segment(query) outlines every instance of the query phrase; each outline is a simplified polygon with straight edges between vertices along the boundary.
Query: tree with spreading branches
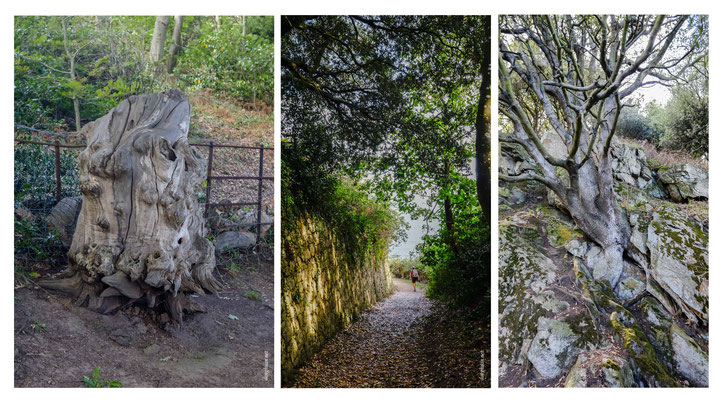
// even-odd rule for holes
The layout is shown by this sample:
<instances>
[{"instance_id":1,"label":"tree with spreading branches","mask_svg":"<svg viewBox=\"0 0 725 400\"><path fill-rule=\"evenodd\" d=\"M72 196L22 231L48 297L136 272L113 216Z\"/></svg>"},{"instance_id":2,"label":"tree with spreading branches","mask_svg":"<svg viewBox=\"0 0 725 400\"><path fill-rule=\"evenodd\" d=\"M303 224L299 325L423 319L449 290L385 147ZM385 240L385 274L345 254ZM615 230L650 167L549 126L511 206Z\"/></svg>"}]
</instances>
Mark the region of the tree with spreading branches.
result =
<instances>
[{"instance_id":1,"label":"tree with spreading branches","mask_svg":"<svg viewBox=\"0 0 725 400\"><path fill-rule=\"evenodd\" d=\"M568 16L508 16L501 19L499 67L499 105L506 131L499 134L500 142L522 147L533 161L534 166L516 175L500 174L499 179L506 182L536 181L546 186L568 211L580 230L601 247L606 261L592 271L595 279L604 279L613 287L619 282L625 255L646 268L646 255L642 254L629 243L629 227L624 212L615 199L611 149L619 116L627 98L641 88L656 85L671 85L683 76L683 71L701 62L707 56L706 49L688 40L700 19L688 16ZM555 152L541 141L545 129L559 139L567 150Z\"/></svg>"}]
</instances>

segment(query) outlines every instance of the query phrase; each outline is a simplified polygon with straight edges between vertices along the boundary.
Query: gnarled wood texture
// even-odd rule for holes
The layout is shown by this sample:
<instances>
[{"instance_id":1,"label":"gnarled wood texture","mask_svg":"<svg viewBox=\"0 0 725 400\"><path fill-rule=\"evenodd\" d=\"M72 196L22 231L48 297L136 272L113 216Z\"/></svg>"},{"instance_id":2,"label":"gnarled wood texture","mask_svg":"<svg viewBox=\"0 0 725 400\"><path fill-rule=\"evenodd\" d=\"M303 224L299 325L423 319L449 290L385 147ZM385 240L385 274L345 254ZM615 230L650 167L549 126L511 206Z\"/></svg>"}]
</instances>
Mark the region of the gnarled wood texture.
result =
<instances>
[{"instance_id":1,"label":"gnarled wood texture","mask_svg":"<svg viewBox=\"0 0 725 400\"><path fill-rule=\"evenodd\" d=\"M202 159L198 151L190 146L187 139L190 116L190 106L185 95L177 90L167 92L130 97L104 116L85 128L87 144L79 159L80 189L83 195L83 203L68 256L69 265L63 280L42 283L47 288L64 290L78 296L78 303L101 312L112 312L131 303L144 303L149 307L168 311L176 322L181 322L184 310L199 311L200 307L192 303L183 294L189 290L204 295L204 289L214 292L222 288L211 274L215 265L214 246L205 236L203 212L193 192L206 177Z\"/></svg>"}]
</instances>

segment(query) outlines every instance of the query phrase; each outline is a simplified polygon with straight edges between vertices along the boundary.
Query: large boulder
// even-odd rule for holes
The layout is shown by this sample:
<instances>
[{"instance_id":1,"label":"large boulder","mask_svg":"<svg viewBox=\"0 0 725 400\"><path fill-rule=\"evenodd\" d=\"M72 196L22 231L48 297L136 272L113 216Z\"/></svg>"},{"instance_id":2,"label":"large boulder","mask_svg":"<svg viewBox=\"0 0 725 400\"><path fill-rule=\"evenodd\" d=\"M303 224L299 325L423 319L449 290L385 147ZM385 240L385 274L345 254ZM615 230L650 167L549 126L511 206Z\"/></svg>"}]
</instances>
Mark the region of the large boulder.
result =
<instances>
[{"instance_id":1,"label":"large boulder","mask_svg":"<svg viewBox=\"0 0 725 400\"><path fill-rule=\"evenodd\" d=\"M560 158L566 158L568 154L568 150L567 146L560 135L553 130L549 130L542 135L540 140L542 144L553 157Z\"/></svg>"},{"instance_id":2,"label":"large boulder","mask_svg":"<svg viewBox=\"0 0 725 400\"><path fill-rule=\"evenodd\" d=\"M214 246L217 253L239 249L244 249L253 247L256 243L256 234L248 232L228 231L217 235L214 241Z\"/></svg>"},{"instance_id":3,"label":"large boulder","mask_svg":"<svg viewBox=\"0 0 725 400\"><path fill-rule=\"evenodd\" d=\"M514 176L530 170L536 171L538 169L532 162L531 157L521 145L501 142L500 147L500 158L499 169L501 173L508 175Z\"/></svg>"},{"instance_id":4,"label":"large boulder","mask_svg":"<svg viewBox=\"0 0 725 400\"><path fill-rule=\"evenodd\" d=\"M689 199L708 199L708 187L709 183L708 172L701 168L690 164L684 164L668 168L663 168L658 171L659 179L664 185L671 198L677 202L685 202Z\"/></svg>"},{"instance_id":5,"label":"large boulder","mask_svg":"<svg viewBox=\"0 0 725 400\"><path fill-rule=\"evenodd\" d=\"M237 209L229 211L216 211L208 218L212 229L217 232L236 231L257 232L257 219L258 215L256 210ZM273 220L270 216L262 211L260 221L260 237L263 237L272 226Z\"/></svg>"},{"instance_id":6,"label":"large boulder","mask_svg":"<svg viewBox=\"0 0 725 400\"><path fill-rule=\"evenodd\" d=\"M263 238L267 232L271 227L271 223L273 222L272 218L262 211L261 215L260 224L261 225L257 226L257 211L241 211L241 210L237 212L237 216L241 222L242 226L246 227L247 230L251 232L256 232L258 228L260 231L260 237Z\"/></svg>"},{"instance_id":7,"label":"large boulder","mask_svg":"<svg viewBox=\"0 0 725 400\"><path fill-rule=\"evenodd\" d=\"M545 378L554 378L565 372L567 368L572 365L577 355L577 348L573 345L579 338L570 325L563 321L546 318L540 318L538 321L538 330L527 352L527 358L532 364L538 374Z\"/></svg>"},{"instance_id":8,"label":"large boulder","mask_svg":"<svg viewBox=\"0 0 725 400\"><path fill-rule=\"evenodd\" d=\"M682 330L676 324L672 324L670 330L670 338L674 355L675 366L678 372L691 383L701 387L707 387L709 384L709 370L708 366L709 358L707 354L701 349L699 345Z\"/></svg>"},{"instance_id":9,"label":"large boulder","mask_svg":"<svg viewBox=\"0 0 725 400\"><path fill-rule=\"evenodd\" d=\"M675 302L678 306L692 322L702 321L707 324L708 320L708 288L709 284L708 245L707 237L702 231L673 209L663 208L653 214L652 221L647 230L647 245L650 255L651 271L650 275Z\"/></svg>"}]
</instances>

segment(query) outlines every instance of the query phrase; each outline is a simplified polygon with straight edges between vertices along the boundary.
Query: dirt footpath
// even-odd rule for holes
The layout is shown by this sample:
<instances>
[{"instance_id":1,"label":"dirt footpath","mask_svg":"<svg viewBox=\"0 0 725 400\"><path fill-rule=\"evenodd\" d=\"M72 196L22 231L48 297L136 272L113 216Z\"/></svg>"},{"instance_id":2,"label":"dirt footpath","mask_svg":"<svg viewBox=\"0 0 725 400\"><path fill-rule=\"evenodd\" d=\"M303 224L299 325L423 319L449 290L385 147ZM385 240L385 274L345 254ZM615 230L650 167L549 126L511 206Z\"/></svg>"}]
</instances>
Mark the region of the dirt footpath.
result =
<instances>
[{"instance_id":1,"label":"dirt footpath","mask_svg":"<svg viewBox=\"0 0 725 400\"><path fill-rule=\"evenodd\" d=\"M361 315L359 319L334 337L298 371L294 386L299 387L474 387L486 387L491 377L481 371L482 350L490 348L487 340L482 340L484 326L471 326L446 307L426 298L424 286L420 284L414 293L410 282L394 278L396 292Z\"/></svg>"},{"instance_id":2,"label":"dirt footpath","mask_svg":"<svg viewBox=\"0 0 725 400\"><path fill-rule=\"evenodd\" d=\"M133 307L112 315L102 315L74 305L72 299L61 294L30 287L15 289L15 387L84 387L83 376L92 376L94 368L100 367L100 378L120 381L124 387L273 387L274 380L273 327L273 265L270 260L233 274L223 271L224 290L217 296L209 294L192 299L205 307L208 312L186 315L182 327L162 329L145 310Z\"/></svg>"}]
</instances>

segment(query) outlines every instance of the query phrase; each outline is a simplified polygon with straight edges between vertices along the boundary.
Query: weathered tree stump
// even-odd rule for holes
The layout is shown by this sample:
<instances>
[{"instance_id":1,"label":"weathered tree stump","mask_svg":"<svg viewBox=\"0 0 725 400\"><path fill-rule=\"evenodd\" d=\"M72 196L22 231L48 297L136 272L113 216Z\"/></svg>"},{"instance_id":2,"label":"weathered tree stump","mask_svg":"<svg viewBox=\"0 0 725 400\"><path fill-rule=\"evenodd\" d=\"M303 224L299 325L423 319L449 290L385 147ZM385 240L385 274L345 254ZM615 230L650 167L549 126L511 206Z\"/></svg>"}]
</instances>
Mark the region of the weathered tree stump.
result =
<instances>
[{"instance_id":1,"label":"weathered tree stump","mask_svg":"<svg viewBox=\"0 0 725 400\"><path fill-rule=\"evenodd\" d=\"M77 297L77 304L104 313L112 312L134 303L169 313L174 321L181 322L184 311L201 311L201 307L187 299L183 293L191 291L201 294L206 290L214 292L222 288L212 275L215 264L214 246L205 236L203 212L193 192L205 177L203 161L198 151L190 146L187 139L190 117L190 106L185 95L178 90L130 97L85 129L87 147L79 156L79 186L84 198L68 256L69 264L63 279L41 282L44 287L68 292Z\"/></svg>"}]
</instances>

